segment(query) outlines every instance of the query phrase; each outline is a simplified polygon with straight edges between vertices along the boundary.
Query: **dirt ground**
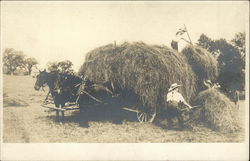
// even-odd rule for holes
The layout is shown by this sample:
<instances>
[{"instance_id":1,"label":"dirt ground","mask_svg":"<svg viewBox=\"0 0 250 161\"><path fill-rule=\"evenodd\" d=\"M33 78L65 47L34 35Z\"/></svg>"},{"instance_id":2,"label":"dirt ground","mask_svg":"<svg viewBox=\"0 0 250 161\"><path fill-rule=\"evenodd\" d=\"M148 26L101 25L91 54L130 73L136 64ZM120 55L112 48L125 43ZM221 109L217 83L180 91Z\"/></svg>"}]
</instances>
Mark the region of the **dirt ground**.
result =
<instances>
[{"instance_id":1,"label":"dirt ground","mask_svg":"<svg viewBox=\"0 0 250 161\"><path fill-rule=\"evenodd\" d=\"M240 131L236 133L224 133L216 132L202 125L196 125L193 129L181 131L177 130L168 130L150 123L141 123L125 118L122 124L116 124L109 120L98 120L90 121L90 127L86 128L80 127L78 123L79 117L78 112L66 112L65 122L62 124L55 122L55 113L50 114L44 111L45 109L40 106L46 95L47 88L43 91L34 91L35 78L28 76L8 76L4 75L3 80L4 103L3 112L3 142L6 143L67 143L76 143L111 143L123 142L130 143L145 142L158 143L173 142L177 143L184 142L240 142L244 141L244 132ZM244 101L240 101L240 106L239 113L243 121L245 112ZM135 117L135 114L130 112L124 112L128 118ZM12 100L18 100L16 102Z\"/></svg>"}]
</instances>

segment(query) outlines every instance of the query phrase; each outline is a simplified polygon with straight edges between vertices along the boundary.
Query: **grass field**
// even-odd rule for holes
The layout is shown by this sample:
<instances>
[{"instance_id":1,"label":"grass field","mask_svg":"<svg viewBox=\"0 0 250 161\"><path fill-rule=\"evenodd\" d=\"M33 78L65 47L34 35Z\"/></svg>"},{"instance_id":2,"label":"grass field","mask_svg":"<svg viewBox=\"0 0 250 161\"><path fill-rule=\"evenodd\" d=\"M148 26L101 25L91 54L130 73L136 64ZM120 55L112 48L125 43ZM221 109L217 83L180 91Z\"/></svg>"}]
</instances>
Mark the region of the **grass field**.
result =
<instances>
[{"instance_id":1,"label":"grass field","mask_svg":"<svg viewBox=\"0 0 250 161\"><path fill-rule=\"evenodd\" d=\"M61 124L55 122L55 113L47 114L41 105L46 95L47 88L43 91L35 91L34 89L35 79L28 76L8 76L4 75L3 80L3 95L4 99L3 106L3 142L8 143L26 143L30 142L49 143L55 142L76 143L88 143L99 142L103 143L120 142L134 143L141 142L152 142L156 143L171 142L240 142L244 141L244 132L240 131L236 133L222 133L213 131L200 124L193 127L193 129L181 131L164 129L151 123L141 123L134 121L129 121L125 118L122 124L115 124L108 120L100 120L90 121L90 128L83 128L79 126L78 121L79 117L78 112L66 112L66 118L65 123ZM243 121L244 119L245 110L244 108L244 101L240 101L240 114ZM135 113L125 113L128 118L135 117ZM99 113L100 117L103 113Z\"/></svg>"}]
</instances>

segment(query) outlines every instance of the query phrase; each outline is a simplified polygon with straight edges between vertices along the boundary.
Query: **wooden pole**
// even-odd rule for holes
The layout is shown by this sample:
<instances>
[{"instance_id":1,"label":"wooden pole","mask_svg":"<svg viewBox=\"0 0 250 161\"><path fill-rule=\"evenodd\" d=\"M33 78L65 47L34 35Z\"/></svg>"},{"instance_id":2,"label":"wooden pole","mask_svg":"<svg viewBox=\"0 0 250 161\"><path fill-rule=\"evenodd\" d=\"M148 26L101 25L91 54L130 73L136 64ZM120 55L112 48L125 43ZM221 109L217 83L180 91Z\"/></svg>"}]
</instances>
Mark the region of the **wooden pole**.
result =
<instances>
[{"instance_id":1,"label":"wooden pole","mask_svg":"<svg viewBox=\"0 0 250 161\"><path fill-rule=\"evenodd\" d=\"M184 27L187 33L187 35L191 44L193 45L192 41L190 37L187 29L184 23Z\"/></svg>"},{"instance_id":2,"label":"wooden pole","mask_svg":"<svg viewBox=\"0 0 250 161\"><path fill-rule=\"evenodd\" d=\"M183 38L180 39L183 40L189 44L193 45L191 43L191 42Z\"/></svg>"},{"instance_id":3,"label":"wooden pole","mask_svg":"<svg viewBox=\"0 0 250 161\"><path fill-rule=\"evenodd\" d=\"M89 93L83 90L82 92L84 93L91 98L96 101L100 103L104 103L102 101L89 94Z\"/></svg>"}]
</instances>

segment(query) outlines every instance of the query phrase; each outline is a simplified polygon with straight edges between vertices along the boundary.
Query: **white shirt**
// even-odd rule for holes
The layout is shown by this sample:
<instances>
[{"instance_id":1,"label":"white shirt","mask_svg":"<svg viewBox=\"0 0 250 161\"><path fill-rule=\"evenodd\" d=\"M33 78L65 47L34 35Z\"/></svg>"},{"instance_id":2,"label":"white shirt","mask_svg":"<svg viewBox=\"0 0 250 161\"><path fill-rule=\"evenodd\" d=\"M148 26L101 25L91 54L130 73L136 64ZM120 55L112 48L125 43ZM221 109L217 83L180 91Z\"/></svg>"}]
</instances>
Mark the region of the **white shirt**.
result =
<instances>
[{"instance_id":1,"label":"white shirt","mask_svg":"<svg viewBox=\"0 0 250 161\"><path fill-rule=\"evenodd\" d=\"M167 102L170 101L185 102L185 100L181 94L179 92L175 91L172 91L168 93L167 96Z\"/></svg>"}]
</instances>

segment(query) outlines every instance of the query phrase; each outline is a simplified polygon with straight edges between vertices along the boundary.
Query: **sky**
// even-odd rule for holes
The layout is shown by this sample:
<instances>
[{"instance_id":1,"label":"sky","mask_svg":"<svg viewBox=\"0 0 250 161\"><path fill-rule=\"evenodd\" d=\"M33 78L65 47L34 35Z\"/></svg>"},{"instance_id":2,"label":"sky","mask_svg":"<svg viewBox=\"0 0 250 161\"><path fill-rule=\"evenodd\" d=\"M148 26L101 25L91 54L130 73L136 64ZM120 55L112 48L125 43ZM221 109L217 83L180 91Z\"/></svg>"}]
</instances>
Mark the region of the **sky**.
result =
<instances>
[{"instance_id":1,"label":"sky","mask_svg":"<svg viewBox=\"0 0 250 161\"><path fill-rule=\"evenodd\" d=\"M48 62L68 60L72 61L74 65L73 68L77 71L84 61L86 53L97 47L115 42L120 44L126 41L129 42L142 41L149 44L154 44L170 46L171 40L176 39L175 32L185 24L193 42L197 41L202 32L213 39L222 38L229 40L233 38L236 32L246 32L248 22L248 2L237 2L233 1L215 2L187 2L183 1L175 2L130 2L126 1L122 2L105 2L63 1L35 1L23 1L17 2L5 1L1 3L1 54L5 48L12 48L23 51L29 57L33 57L37 59L39 63L39 68L45 68ZM182 47L187 44L181 41L180 46Z\"/></svg>"}]
</instances>

